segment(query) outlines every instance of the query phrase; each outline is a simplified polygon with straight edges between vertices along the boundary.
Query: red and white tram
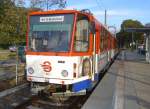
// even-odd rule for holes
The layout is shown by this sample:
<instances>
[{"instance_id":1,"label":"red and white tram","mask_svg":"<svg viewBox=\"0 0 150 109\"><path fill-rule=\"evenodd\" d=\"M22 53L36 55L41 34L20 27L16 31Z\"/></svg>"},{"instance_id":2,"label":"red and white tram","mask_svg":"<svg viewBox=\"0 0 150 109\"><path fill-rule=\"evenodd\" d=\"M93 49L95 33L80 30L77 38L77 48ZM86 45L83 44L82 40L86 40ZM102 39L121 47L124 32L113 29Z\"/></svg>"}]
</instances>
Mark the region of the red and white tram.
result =
<instances>
[{"instance_id":1,"label":"red and white tram","mask_svg":"<svg viewBox=\"0 0 150 109\"><path fill-rule=\"evenodd\" d=\"M54 94L60 93L58 94L77 94L81 92L85 92L87 90L92 88L94 82L98 81L100 71L103 70L106 65L112 60L116 53L116 40L114 36L109 32L107 28L97 21L91 13L87 11L67 10L52 10L54 11L40 12L33 12L29 14L28 19L27 42L26 62L27 66L27 80L33 83L32 88L37 92L42 90L49 89L53 89L48 92Z\"/></svg>"}]
</instances>

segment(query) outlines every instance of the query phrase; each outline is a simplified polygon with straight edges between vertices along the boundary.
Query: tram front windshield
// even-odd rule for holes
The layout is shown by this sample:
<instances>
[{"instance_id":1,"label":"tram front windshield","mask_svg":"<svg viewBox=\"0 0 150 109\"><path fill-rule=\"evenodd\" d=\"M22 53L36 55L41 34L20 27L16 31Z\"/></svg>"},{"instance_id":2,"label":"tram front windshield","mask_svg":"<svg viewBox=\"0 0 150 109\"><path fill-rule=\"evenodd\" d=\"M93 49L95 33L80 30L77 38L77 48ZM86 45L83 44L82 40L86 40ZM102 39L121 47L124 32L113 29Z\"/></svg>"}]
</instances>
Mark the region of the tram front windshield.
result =
<instances>
[{"instance_id":1,"label":"tram front windshield","mask_svg":"<svg viewBox=\"0 0 150 109\"><path fill-rule=\"evenodd\" d=\"M29 48L31 51L38 52L65 52L69 51L70 47L70 41L72 33L73 23L74 15L72 14L63 14L65 15L60 14L56 14L54 15L43 15L35 16L35 15L30 17L30 21L29 40Z\"/></svg>"}]
</instances>

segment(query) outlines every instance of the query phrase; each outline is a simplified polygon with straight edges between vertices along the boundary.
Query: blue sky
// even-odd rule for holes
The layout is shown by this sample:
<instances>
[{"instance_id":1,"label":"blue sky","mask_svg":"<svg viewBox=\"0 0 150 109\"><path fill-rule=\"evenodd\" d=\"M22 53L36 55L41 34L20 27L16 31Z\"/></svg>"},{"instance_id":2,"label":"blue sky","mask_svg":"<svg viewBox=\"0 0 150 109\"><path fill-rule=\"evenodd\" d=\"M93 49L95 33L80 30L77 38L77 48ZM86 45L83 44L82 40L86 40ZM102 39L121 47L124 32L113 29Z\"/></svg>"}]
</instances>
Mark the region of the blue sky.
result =
<instances>
[{"instance_id":1,"label":"blue sky","mask_svg":"<svg viewBox=\"0 0 150 109\"><path fill-rule=\"evenodd\" d=\"M107 22L108 26L116 26L118 31L120 28L120 26L123 20L130 19L137 20L141 22L142 24L146 24L146 23L150 22L150 0L66 0L67 2L67 9L75 9L79 10L84 9L90 9L91 11L98 20L102 23L104 22L104 11L106 8L107 12Z\"/></svg>"},{"instance_id":2,"label":"blue sky","mask_svg":"<svg viewBox=\"0 0 150 109\"><path fill-rule=\"evenodd\" d=\"M66 0L67 2L67 9L90 9L91 11L102 24L104 21L104 11L106 8L107 12L107 24L110 26L116 26L119 31L120 27L120 26L123 20L130 19L137 20L141 22L142 24L146 24L146 23L150 22L150 0Z\"/></svg>"}]
</instances>

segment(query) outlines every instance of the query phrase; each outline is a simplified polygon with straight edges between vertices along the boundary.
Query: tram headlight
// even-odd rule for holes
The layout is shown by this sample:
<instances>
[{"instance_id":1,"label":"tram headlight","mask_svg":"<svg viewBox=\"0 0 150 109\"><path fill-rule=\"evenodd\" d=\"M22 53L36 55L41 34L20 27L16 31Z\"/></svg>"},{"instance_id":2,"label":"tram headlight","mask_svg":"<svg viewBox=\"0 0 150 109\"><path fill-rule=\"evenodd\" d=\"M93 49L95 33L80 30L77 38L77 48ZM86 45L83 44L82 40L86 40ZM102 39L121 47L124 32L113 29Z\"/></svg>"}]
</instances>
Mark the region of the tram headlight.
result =
<instances>
[{"instance_id":1,"label":"tram headlight","mask_svg":"<svg viewBox=\"0 0 150 109\"><path fill-rule=\"evenodd\" d=\"M61 74L63 77L67 77L68 75L68 71L67 70L63 70L61 73Z\"/></svg>"},{"instance_id":2,"label":"tram headlight","mask_svg":"<svg viewBox=\"0 0 150 109\"><path fill-rule=\"evenodd\" d=\"M34 69L31 67L28 68L28 73L33 74L34 73Z\"/></svg>"}]
</instances>

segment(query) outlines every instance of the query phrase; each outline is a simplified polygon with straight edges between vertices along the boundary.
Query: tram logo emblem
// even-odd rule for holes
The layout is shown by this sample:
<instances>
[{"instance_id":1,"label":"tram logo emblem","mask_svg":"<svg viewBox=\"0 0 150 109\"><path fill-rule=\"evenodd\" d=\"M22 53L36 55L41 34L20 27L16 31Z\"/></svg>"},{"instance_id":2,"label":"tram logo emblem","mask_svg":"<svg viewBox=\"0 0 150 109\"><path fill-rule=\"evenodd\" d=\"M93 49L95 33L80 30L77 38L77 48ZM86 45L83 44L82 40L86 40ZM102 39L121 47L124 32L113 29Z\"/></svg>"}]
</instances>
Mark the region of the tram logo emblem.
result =
<instances>
[{"instance_id":1,"label":"tram logo emblem","mask_svg":"<svg viewBox=\"0 0 150 109\"><path fill-rule=\"evenodd\" d=\"M41 63L41 66L45 72L50 72L52 70L51 63L49 61L45 61L45 63L44 61L42 65Z\"/></svg>"}]
</instances>

